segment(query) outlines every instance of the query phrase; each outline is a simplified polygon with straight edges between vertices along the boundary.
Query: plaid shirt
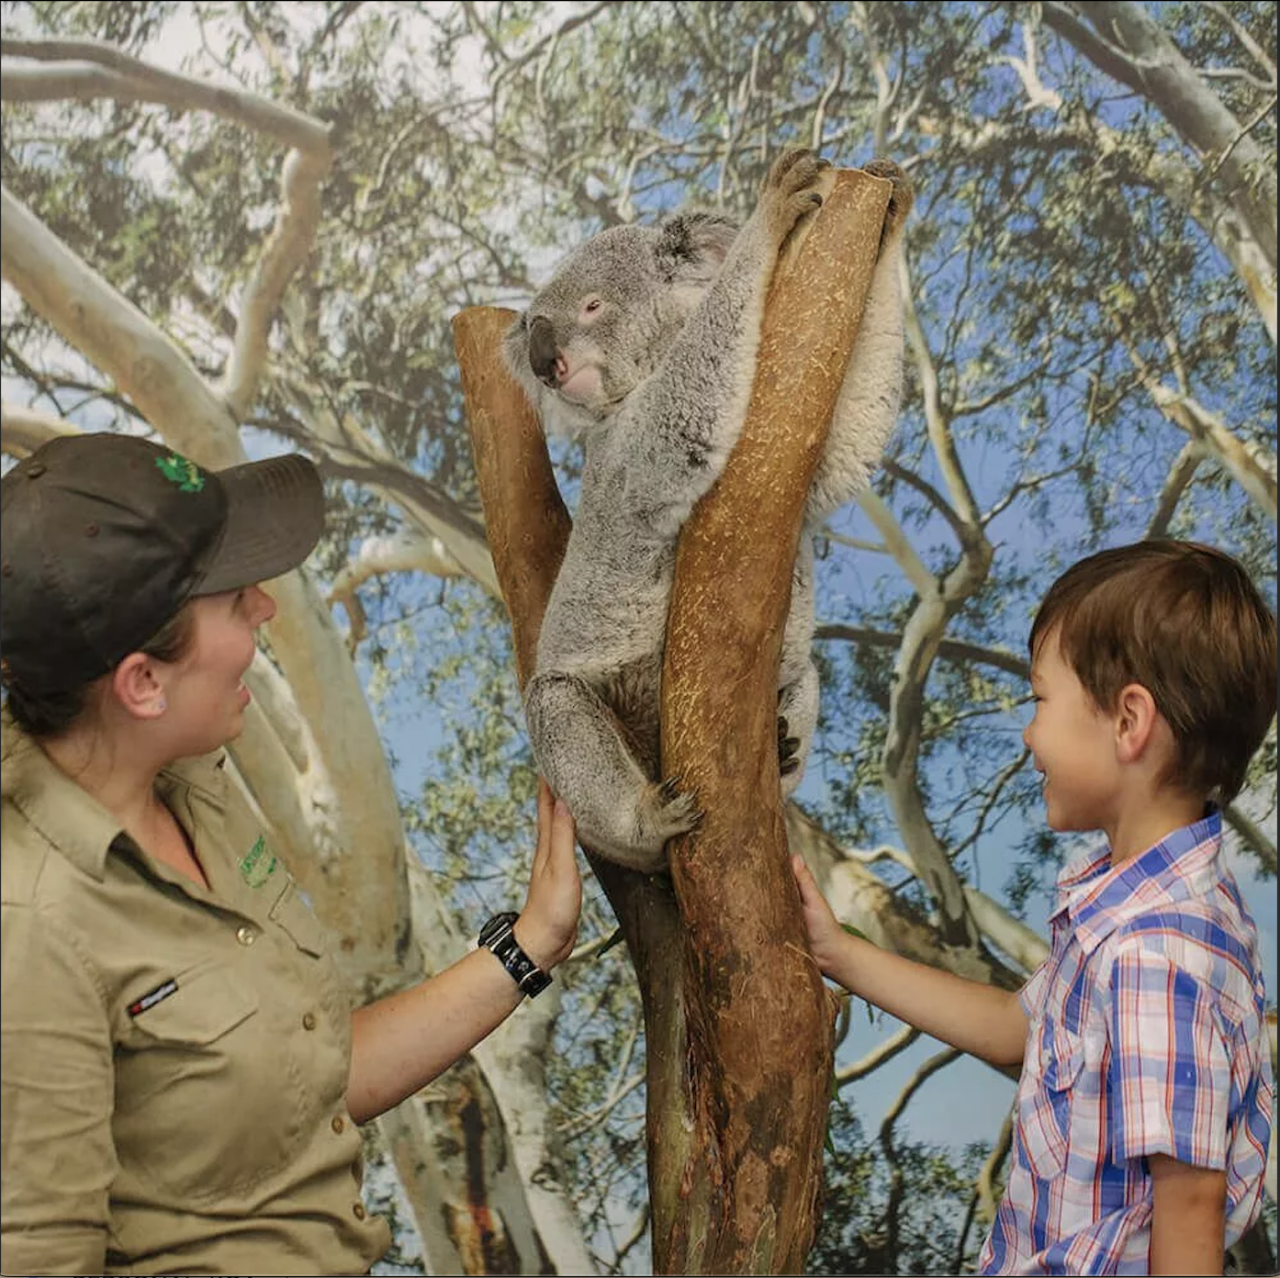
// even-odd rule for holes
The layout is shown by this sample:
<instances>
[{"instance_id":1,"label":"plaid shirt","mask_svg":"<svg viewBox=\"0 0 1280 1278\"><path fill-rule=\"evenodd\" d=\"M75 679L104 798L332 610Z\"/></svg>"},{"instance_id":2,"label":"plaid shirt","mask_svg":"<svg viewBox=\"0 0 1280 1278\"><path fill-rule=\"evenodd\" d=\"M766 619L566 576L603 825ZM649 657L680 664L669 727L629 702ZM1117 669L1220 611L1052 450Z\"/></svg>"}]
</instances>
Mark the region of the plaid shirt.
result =
<instances>
[{"instance_id":1,"label":"plaid shirt","mask_svg":"<svg viewBox=\"0 0 1280 1278\"><path fill-rule=\"evenodd\" d=\"M979 1262L979 1272L993 1274L1147 1274L1154 1191L1146 1156L1160 1152L1184 1163L1227 1171L1226 1246L1235 1242L1259 1214L1271 1124L1273 1088L1256 930L1221 855L1221 817L1213 810L1206 818L1177 830L1142 855L1113 869L1109 854L1070 866L1059 876L1050 954L1019 995L1029 1020L1027 1047L1016 1099L1012 1165L1005 1194Z\"/></svg>"}]
</instances>

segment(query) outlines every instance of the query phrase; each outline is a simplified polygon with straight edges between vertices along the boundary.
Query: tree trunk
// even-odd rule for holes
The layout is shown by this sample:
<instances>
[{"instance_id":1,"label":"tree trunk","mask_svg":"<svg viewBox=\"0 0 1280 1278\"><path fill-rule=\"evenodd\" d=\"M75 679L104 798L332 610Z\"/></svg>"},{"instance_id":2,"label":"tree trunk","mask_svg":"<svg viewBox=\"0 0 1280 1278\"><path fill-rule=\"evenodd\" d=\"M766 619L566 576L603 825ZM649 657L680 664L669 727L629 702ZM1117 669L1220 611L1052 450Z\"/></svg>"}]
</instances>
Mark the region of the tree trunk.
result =
<instances>
[{"instance_id":1,"label":"tree trunk","mask_svg":"<svg viewBox=\"0 0 1280 1278\"><path fill-rule=\"evenodd\" d=\"M859 322L890 190L888 182L855 172L834 175L827 203L778 273L767 307L756 381L742 441L717 489L700 507L681 539L664 674L663 771L682 773L708 813L696 836L673 845L673 881L624 871L586 851L618 917L638 975L646 1022L649 1160L656 1272L799 1272L813 1238L832 1064L832 1007L808 950L787 857L779 787L775 723L779 652L804 504ZM515 316L505 309L472 307L454 317L454 331L491 550L512 624L521 686L534 668L538 630L570 529L535 415L500 361L500 336Z\"/></svg>"},{"instance_id":2,"label":"tree trunk","mask_svg":"<svg viewBox=\"0 0 1280 1278\"><path fill-rule=\"evenodd\" d=\"M790 865L779 782L776 722L779 658L806 499L859 325L891 188L887 182L856 171L836 173L824 206L793 253L784 252L768 297L752 393L742 434L722 476L682 530L667 628L662 697L662 774L680 777L705 814L697 830L671 844L673 880L683 922L687 1114L651 1113L651 1125L694 1125L677 1193L654 1200L655 1262L660 1271L678 1273L800 1273L815 1233L833 1060L833 1005L808 948Z\"/></svg>"}]
</instances>

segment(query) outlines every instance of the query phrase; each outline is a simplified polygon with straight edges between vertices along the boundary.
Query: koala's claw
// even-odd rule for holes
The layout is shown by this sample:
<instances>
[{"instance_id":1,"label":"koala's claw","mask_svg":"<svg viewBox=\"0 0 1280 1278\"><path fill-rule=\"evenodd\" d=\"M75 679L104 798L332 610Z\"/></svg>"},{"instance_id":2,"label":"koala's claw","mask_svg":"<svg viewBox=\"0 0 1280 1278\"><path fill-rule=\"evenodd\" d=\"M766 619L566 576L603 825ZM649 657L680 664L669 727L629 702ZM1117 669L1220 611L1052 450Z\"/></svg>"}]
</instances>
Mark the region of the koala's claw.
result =
<instances>
[{"instance_id":1,"label":"koala's claw","mask_svg":"<svg viewBox=\"0 0 1280 1278\"><path fill-rule=\"evenodd\" d=\"M774 162L769 171L765 180L765 188L775 185L780 185L783 178L793 167L803 159L814 154L807 149L800 147L786 149Z\"/></svg>"},{"instance_id":2,"label":"koala's claw","mask_svg":"<svg viewBox=\"0 0 1280 1278\"><path fill-rule=\"evenodd\" d=\"M682 778L672 777L665 779L655 787L655 810L651 815L654 827L661 833L664 840L692 829L701 820L703 813L697 808L695 795L681 790Z\"/></svg>"},{"instance_id":3,"label":"koala's claw","mask_svg":"<svg viewBox=\"0 0 1280 1278\"><path fill-rule=\"evenodd\" d=\"M881 243L890 238L898 231L910 211L914 201L914 187L908 175L899 165L888 159L876 158L868 162L862 169L866 173L889 180L893 186L882 229Z\"/></svg>"},{"instance_id":4,"label":"koala's claw","mask_svg":"<svg viewBox=\"0 0 1280 1278\"><path fill-rule=\"evenodd\" d=\"M780 243L802 217L820 207L823 201L822 195L812 189L820 174L832 166L814 152L805 148L793 148L786 151L775 161L766 178L761 193L761 202L767 223Z\"/></svg>"},{"instance_id":5,"label":"koala's claw","mask_svg":"<svg viewBox=\"0 0 1280 1278\"><path fill-rule=\"evenodd\" d=\"M788 723L784 716L778 715L777 720L777 738L780 775L785 776L794 772L800 767L800 761L796 757L800 744L800 738L788 735Z\"/></svg>"}]
</instances>

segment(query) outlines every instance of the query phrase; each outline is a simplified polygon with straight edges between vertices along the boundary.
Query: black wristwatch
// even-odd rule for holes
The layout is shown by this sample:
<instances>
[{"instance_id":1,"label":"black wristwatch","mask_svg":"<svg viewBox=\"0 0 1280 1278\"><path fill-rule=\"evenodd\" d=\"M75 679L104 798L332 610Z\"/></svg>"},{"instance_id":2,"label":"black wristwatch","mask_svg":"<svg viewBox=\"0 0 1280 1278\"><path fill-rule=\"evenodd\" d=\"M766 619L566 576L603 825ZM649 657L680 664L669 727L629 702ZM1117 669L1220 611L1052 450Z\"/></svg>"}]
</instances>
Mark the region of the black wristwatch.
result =
<instances>
[{"instance_id":1,"label":"black wristwatch","mask_svg":"<svg viewBox=\"0 0 1280 1278\"><path fill-rule=\"evenodd\" d=\"M505 912L493 916L481 928L478 939L478 946L490 949L501 962L523 994L533 998L551 983L551 976L540 968L520 947L514 935L514 925L520 916L515 912Z\"/></svg>"}]
</instances>

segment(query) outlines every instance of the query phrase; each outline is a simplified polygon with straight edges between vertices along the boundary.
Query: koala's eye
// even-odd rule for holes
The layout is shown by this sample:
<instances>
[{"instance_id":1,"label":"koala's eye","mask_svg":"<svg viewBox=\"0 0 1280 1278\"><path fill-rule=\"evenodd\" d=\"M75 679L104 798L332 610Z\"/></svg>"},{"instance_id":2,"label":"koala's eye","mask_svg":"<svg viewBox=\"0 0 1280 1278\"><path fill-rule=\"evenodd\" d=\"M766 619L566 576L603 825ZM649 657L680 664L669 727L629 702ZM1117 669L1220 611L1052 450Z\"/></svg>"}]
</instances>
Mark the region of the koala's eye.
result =
<instances>
[{"instance_id":1,"label":"koala's eye","mask_svg":"<svg viewBox=\"0 0 1280 1278\"><path fill-rule=\"evenodd\" d=\"M581 316L584 318L594 315L600 311L603 306L603 299L598 296L591 295L584 299L581 305Z\"/></svg>"}]
</instances>

